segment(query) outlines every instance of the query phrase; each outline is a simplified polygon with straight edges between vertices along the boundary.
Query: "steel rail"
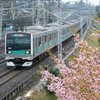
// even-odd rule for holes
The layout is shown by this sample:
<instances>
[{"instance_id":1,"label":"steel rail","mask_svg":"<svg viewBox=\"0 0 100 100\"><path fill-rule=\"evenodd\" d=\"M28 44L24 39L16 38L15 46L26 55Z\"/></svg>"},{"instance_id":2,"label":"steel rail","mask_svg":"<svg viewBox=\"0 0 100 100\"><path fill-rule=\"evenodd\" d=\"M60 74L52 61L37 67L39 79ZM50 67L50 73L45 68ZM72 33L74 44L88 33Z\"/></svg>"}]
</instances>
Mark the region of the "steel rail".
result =
<instances>
[{"instance_id":1,"label":"steel rail","mask_svg":"<svg viewBox=\"0 0 100 100\"><path fill-rule=\"evenodd\" d=\"M15 68L10 69L12 70L7 71L0 75L0 78L8 74L14 70Z\"/></svg>"},{"instance_id":2,"label":"steel rail","mask_svg":"<svg viewBox=\"0 0 100 100\"><path fill-rule=\"evenodd\" d=\"M29 68L26 68L18 72L14 75L12 77L8 78L2 82L0 83L0 87L1 86L14 78L25 71L25 70ZM3 75L3 77L9 74L10 73L11 75L10 71L9 73L5 73L5 75ZM13 71L14 71L14 70L13 69ZM12 71L11 70L11 72L12 72Z\"/></svg>"}]
</instances>

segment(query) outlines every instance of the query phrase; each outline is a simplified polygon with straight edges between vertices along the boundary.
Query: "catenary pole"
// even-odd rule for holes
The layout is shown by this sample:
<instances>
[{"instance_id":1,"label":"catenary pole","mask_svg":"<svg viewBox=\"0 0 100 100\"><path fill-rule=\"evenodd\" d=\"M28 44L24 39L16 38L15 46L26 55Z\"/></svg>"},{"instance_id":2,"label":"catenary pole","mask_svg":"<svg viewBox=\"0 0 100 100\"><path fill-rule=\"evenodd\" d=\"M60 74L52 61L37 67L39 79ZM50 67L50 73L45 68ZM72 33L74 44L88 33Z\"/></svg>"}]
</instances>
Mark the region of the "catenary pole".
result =
<instances>
[{"instance_id":1,"label":"catenary pole","mask_svg":"<svg viewBox=\"0 0 100 100\"><path fill-rule=\"evenodd\" d=\"M59 9L58 16L59 16L58 21L58 58L61 59L62 59L62 31L61 33L62 29L61 31L62 24L61 11L61 0L59 0L58 3L58 11Z\"/></svg>"},{"instance_id":2,"label":"catenary pole","mask_svg":"<svg viewBox=\"0 0 100 100\"><path fill-rule=\"evenodd\" d=\"M81 32L80 36L82 37L83 33L83 26L82 28L83 20L82 22L83 17L82 19L83 15L82 9L83 5L82 7L83 2L84 1L80 0L80 29L81 27L80 34Z\"/></svg>"},{"instance_id":3,"label":"catenary pole","mask_svg":"<svg viewBox=\"0 0 100 100\"><path fill-rule=\"evenodd\" d=\"M3 14L3 1L1 0L0 3L0 40L2 37L2 24L3 16L2 18Z\"/></svg>"}]
</instances>

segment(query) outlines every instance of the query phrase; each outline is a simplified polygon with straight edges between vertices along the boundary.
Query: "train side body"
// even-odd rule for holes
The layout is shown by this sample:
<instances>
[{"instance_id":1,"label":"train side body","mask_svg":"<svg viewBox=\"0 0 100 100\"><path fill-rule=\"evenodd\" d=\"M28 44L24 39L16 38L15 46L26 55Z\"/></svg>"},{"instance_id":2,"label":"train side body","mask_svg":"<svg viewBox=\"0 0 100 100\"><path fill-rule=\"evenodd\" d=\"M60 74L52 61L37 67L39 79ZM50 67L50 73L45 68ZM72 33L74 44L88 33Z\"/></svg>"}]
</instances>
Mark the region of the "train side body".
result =
<instances>
[{"instance_id":1,"label":"train side body","mask_svg":"<svg viewBox=\"0 0 100 100\"><path fill-rule=\"evenodd\" d=\"M36 26L30 26L26 28L26 32L15 32L6 34L5 39L5 51L7 63L7 66L21 66L23 67L26 66L24 67L31 66L33 62L34 64L33 60L37 57L38 57L42 58L44 55L47 49L50 49L58 45L58 25L50 24L52 25L48 24L50 25L43 27L45 28L38 27L40 28L39 30ZM72 27L74 27L77 33L80 29L80 23L78 19L77 21L69 22L71 23L62 25L62 30L61 28L62 36L62 42L66 40L73 35L74 32L71 32L69 29ZM86 21L86 19L83 19L83 26L85 25ZM9 44L11 43L12 40L13 45ZM35 30L34 28L35 27Z\"/></svg>"}]
</instances>

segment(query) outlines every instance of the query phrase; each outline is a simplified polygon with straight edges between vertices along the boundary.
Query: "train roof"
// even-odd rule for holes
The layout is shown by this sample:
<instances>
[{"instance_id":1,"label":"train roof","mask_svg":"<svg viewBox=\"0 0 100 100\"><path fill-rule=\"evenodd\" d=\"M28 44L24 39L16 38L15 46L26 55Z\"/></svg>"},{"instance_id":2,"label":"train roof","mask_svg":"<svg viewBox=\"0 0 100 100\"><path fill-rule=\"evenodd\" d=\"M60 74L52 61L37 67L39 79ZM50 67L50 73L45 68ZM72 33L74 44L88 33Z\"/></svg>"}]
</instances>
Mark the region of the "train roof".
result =
<instances>
[{"instance_id":1,"label":"train roof","mask_svg":"<svg viewBox=\"0 0 100 100\"><path fill-rule=\"evenodd\" d=\"M56 23L50 23L46 25L42 26L29 26L24 28L24 31L20 31L14 32L16 31L10 33L24 33L33 34L33 35L46 32L54 30L57 30L59 25L58 22L54 22ZM70 20L64 22L63 20L62 25L64 27L68 26L66 27L68 27L73 24L78 23L80 20L80 18L76 19ZM9 34L9 33L8 32L8 34Z\"/></svg>"},{"instance_id":2,"label":"train roof","mask_svg":"<svg viewBox=\"0 0 100 100\"><path fill-rule=\"evenodd\" d=\"M41 30L39 31L43 30L47 30L46 27L40 26L29 26L24 29L29 30Z\"/></svg>"},{"instance_id":3,"label":"train roof","mask_svg":"<svg viewBox=\"0 0 100 100\"><path fill-rule=\"evenodd\" d=\"M49 31L58 29L59 24L57 23L59 22L54 22L56 23L50 23L46 25L42 26L31 26L25 27L25 31L34 35L37 34L39 34L41 31L41 33ZM66 21L62 23L63 28L65 26L69 26L73 23L73 24L79 21L74 21L74 19L72 23L71 21L67 22Z\"/></svg>"}]
</instances>

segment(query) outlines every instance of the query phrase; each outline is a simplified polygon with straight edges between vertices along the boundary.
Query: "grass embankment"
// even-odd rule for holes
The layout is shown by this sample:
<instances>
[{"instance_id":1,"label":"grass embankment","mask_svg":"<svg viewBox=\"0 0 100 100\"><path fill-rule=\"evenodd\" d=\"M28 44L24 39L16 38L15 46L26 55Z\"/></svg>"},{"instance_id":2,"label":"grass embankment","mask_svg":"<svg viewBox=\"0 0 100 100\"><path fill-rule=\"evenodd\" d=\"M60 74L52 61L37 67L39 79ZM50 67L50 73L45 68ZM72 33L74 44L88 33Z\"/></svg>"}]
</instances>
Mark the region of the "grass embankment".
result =
<instances>
[{"instance_id":1,"label":"grass embankment","mask_svg":"<svg viewBox=\"0 0 100 100\"><path fill-rule=\"evenodd\" d=\"M90 45L93 47L98 47L100 51L100 46L98 40L100 38L91 37L91 33L93 33L97 34L99 32L100 34L100 30L99 30L96 28L92 26L91 26L90 30L89 30L87 35L86 40L89 44Z\"/></svg>"},{"instance_id":2,"label":"grass embankment","mask_svg":"<svg viewBox=\"0 0 100 100\"><path fill-rule=\"evenodd\" d=\"M33 93L31 98L27 99L30 100L57 100L57 98L55 96L48 94L44 91L40 90L42 91L37 91ZM92 33L98 33L100 30L97 29L92 26L91 25L90 31L89 29L88 33L86 37L86 40L89 44L90 45L93 47L98 47L100 51L100 46L98 42L98 38L92 37L91 36ZM77 57L78 53L77 54L77 50L68 58L70 59L72 57Z\"/></svg>"},{"instance_id":3,"label":"grass embankment","mask_svg":"<svg viewBox=\"0 0 100 100\"><path fill-rule=\"evenodd\" d=\"M100 30L92 26L91 26L90 30L88 32L85 40L87 41L90 46L94 47L98 47L100 52L100 46L98 40L99 38L92 37L91 34L93 33L97 34L99 32L100 34ZM70 56L67 61L70 60L71 57L77 57L78 53L78 51L76 49L75 52L71 55Z\"/></svg>"},{"instance_id":4,"label":"grass embankment","mask_svg":"<svg viewBox=\"0 0 100 100\"><path fill-rule=\"evenodd\" d=\"M41 90L42 91L37 91L32 94L33 95L26 100L57 100L57 97L56 96L47 94L45 91Z\"/></svg>"}]
</instances>

